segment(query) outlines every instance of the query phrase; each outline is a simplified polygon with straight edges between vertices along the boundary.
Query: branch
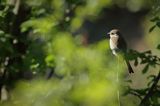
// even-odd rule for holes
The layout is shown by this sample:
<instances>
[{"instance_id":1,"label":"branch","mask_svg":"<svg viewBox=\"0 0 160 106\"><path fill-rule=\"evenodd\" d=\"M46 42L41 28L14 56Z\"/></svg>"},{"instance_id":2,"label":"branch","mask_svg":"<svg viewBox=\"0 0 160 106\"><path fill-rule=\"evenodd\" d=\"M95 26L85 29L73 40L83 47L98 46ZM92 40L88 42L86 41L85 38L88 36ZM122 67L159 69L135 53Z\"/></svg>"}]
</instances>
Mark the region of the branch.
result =
<instances>
[{"instance_id":1,"label":"branch","mask_svg":"<svg viewBox=\"0 0 160 106\"><path fill-rule=\"evenodd\" d=\"M142 100L140 104L140 106L145 106L145 105L149 100L149 99L152 95L155 87L157 86L158 82L160 79L160 70L153 84L146 95L145 96Z\"/></svg>"},{"instance_id":2,"label":"branch","mask_svg":"<svg viewBox=\"0 0 160 106\"><path fill-rule=\"evenodd\" d=\"M140 95L133 91L134 92L130 92L130 94L131 94L138 97L141 101L142 99L142 97Z\"/></svg>"}]
</instances>

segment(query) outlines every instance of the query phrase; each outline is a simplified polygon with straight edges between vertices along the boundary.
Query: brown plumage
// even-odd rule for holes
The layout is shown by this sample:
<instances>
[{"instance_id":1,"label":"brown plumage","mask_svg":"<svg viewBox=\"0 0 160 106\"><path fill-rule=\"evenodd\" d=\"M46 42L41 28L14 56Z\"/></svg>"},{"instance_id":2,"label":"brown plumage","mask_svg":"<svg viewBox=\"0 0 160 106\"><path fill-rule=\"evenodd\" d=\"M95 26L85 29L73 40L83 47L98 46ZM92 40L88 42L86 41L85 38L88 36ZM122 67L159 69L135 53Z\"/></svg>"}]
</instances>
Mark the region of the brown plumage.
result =
<instances>
[{"instance_id":1,"label":"brown plumage","mask_svg":"<svg viewBox=\"0 0 160 106\"><path fill-rule=\"evenodd\" d=\"M127 46L126 42L123 38L123 37L118 29L115 29L111 30L108 34L110 37L110 47L112 51L112 52L116 57L117 55L117 53L120 52L122 53L125 61L127 65L129 73L134 73L134 72L126 56L127 54Z\"/></svg>"}]
</instances>

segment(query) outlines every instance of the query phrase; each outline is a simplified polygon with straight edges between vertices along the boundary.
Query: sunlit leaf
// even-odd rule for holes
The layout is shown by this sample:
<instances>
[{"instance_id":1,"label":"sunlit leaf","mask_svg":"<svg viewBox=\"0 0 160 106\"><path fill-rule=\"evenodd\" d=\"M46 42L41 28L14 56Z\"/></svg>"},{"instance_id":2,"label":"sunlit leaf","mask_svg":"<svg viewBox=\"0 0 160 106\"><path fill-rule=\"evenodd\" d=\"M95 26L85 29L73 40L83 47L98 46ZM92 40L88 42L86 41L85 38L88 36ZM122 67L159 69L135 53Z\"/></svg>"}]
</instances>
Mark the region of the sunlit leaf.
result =
<instances>
[{"instance_id":1,"label":"sunlit leaf","mask_svg":"<svg viewBox=\"0 0 160 106\"><path fill-rule=\"evenodd\" d=\"M45 59L46 64L51 67L55 66L55 60L53 55L48 55Z\"/></svg>"}]
</instances>

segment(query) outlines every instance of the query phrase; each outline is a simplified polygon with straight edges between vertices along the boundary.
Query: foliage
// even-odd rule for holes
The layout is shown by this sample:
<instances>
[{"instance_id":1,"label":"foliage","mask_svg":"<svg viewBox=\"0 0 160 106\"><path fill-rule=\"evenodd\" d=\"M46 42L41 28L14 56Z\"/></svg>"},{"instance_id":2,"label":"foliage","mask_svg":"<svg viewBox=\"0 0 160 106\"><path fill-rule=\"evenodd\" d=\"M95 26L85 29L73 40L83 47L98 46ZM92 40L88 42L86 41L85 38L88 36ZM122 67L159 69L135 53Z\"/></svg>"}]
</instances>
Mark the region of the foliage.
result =
<instances>
[{"instance_id":1,"label":"foliage","mask_svg":"<svg viewBox=\"0 0 160 106\"><path fill-rule=\"evenodd\" d=\"M86 40L85 35L77 33L83 25L86 20L95 21L104 8L109 7L116 3L120 7L124 7L120 4L127 4L126 7L131 11L135 12L145 7L145 3L148 4L145 0L140 1L136 0L122 1L120 2L108 0L24 0L4 0L0 2L0 67L0 89L2 89L4 85L9 89L10 97L8 101L0 103L1 105L8 106L48 106L82 106L117 106L119 102L124 102L122 101L117 101L117 90L121 91L127 94L132 94L138 96L143 103L151 106L159 105L158 96L159 89L156 75L152 75L148 77L149 81L148 87L143 89L134 89L127 85L126 91L123 87L124 70L123 59L115 59L110 53L107 40L102 40L92 44L84 44L84 40ZM131 49L129 57L128 58L133 61L135 66L142 64L146 65L142 72L143 74L147 73L149 68L158 66L160 61L159 57L154 55L149 51L140 53ZM159 28L159 19L156 15L151 21L157 24L150 29L150 33L157 25ZM132 100L127 100L128 104L131 106L135 105ZM120 81L118 85L117 81L117 70L119 73ZM140 4L134 7L130 4ZM151 90L152 94L146 97ZM147 4L146 8L150 7ZM153 90L149 87L154 88ZM44 78L45 75L47 79Z\"/></svg>"},{"instance_id":2,"label":"foliage","mask_svg":"<svg viewBox=\"0 0 160 106\"><path fill-rule=\"evenodd\" d=\"M159 93L160 91L158 82L160 79L160 70L156 70L158 71L158 74L156 75L149 75L147 78L148 82L148 86L146 88L142 89L134 89L128 86L127 87L128 90L127 90L126 94L130 94L136 96L140 99L140 106L159 106L160 104L159 97ZM160 60L159 56L155 55L152 54L151 50L140 53L136 51L131 50L129 55L128 58L134 61L134 65L137 66L139 62L139 64L144 64L145 66L141 73L145 74L148 71L150 66L156 69L157 66L158 68L160 64ZM149 29L149 32L152 32L157 26L158 28L160 27L159 22L160 21L159 16L159 6L160 2L156 0L154 2L152 13L153 18L150 21L156 24ZM158 51L160 48L159 44L157 47Z\"/></svg>"},{"instance_id":3,"label":"foliage","mask_svg":"<svg viewBox=\"0 0 160 106\"><path fill-rule=\"evenodd\" d=\"M55 1L55 0L28 0L24 1L21 1L19 7L13 3L13 4L3 0L1 11L0 31L1 37L1 70L4 69L1 73L1 89L4 85L11 89L10 98L7 102L2 102L2 105L7 106L13 105L14 106L27 106L31 105L46 106L54 105L59 106L73 106L78 105L95 106L106 105L115 106L118 104L117 99L117 90L118 86L116 82L116 74L117 67L112 67L116 61L107 62L112 59L108 47L108 43L106 40L98 42L95 44L84 46L82 42L82 35L76 35L72 33L76 32L83 24L83 22L89 17L87 16L94 17L90 20L94 20L104 6L108 5L110 1L102 0L97 0L93 2L90 0L86 1L80 0L77 1L71 0L66 1L62 0ZM47 78L50 78L50 74L54 75L51 80L43 79L48 70L52 70L47 74ZM21 79L30 79L31 81L26 81ZM19 8L18 12L13 11L18 8ZM118 68L123 70L123 66Z\"/></svg>"},{"instance_id":4,"label":"foliage","mask_svg":"<svg viewBox=\"0 0 160 106\"><path fill-rule=\"evenodd\" d=\"M52 79L47 81L43 79L38 79L31 81L33 82L20 81L13 92L11 101L4 104L4 106L9 104L14 106L21 105L27 106L30 105L49 106L51 105L62 106L66 105L67 106L84 105L89 106L101 106L105 105L116 106L117 104L116 91L117 89L115 72L117 68L113 68L112 65L116 63L112 62L106 62L112 59L107 58L107 53L106 49L108 42L104 41L94 46L89 48L81 47L76 47L75 43L71 42L74 40L70 36L62 35L54 41L56 52L55 58L56 62L56 66L55 73L58 76L62 76L62 78L56 77ZM61 45L62 41L65 45ZM65 47L65 51L61 48ZM20 97L23 96L23 98ZM29 99L32 98L32 100Z\"/></svg>"},{"instance_id":5,"label":"foliage","mask_svg":"<svg viewBox=\"0 0 160 106\"><path fill-rule=\"evenodd\" d=\"M148 81L148 86L146 88L140 89L134 89L129 86L127 86L127 89L125 95L128 94L130 94L138 97L140 100L141 101L140 106L155 106L159 105L159 100L158 102L159 97L158 92L159 94L159 87L158 82L160 79L160 74L159 72L157 76L155 75L150 75L147 77ZM148 70L149 72L149 67L151 67L155 68L159 66L160 64L160 58L157 56L152 54L151 50L140 53L136 51L131 50L129 54L128 58L134 61L134 63L137 67L138 64L144 64L145 66L142 71L143 74L147 73Z\"/></svg>"}]
</instances>

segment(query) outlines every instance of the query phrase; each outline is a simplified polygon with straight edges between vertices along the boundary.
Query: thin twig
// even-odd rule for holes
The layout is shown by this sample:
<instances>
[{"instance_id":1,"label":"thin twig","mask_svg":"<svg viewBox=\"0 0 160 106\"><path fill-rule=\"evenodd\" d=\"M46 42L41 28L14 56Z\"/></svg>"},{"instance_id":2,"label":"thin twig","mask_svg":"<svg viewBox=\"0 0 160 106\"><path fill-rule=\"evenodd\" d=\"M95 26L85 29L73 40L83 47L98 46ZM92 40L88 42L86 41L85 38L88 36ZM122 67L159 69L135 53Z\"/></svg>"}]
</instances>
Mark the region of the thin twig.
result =
<instances>
[{"instance_id":1,"label":"thin twig","mask_svg":"<svg viewBox=\"0 0 160 106\"><path fill-rule=\"evenodd\" d=\"M148 102L146 101L149 101L149 99L152 95L154 91L154 89L157 85L159 80L160 80L160 70L154 82L148 92L142 100L140 104L140 106L146 106L144 105Z\"/></svg>"},{"instance_id":2,"label":"thin twig","mask_svg":"<svg viewBox=\"0 0 160 106\"><path fill-rule=\"evenodd\" d=\"M118 105L119 106L121 106L120 99L120 94L119 87L118 85L117 93ZM117 83L119 86L119 68L120 70L119 63L119 55L118 58L118 64L117 77Z\"/></svg>"},{"instance_id":3,"label":"thin twig","mask_svg":"<svg viewBox=\"0 0 160 106\"><path fill-rule=\"evenodd\" d=\"M136 96L141 100L142 100L142 97L138 94L135 92L131 92L129 93Z\"/></svg>"}]
</instances>

